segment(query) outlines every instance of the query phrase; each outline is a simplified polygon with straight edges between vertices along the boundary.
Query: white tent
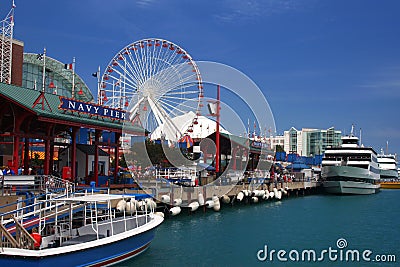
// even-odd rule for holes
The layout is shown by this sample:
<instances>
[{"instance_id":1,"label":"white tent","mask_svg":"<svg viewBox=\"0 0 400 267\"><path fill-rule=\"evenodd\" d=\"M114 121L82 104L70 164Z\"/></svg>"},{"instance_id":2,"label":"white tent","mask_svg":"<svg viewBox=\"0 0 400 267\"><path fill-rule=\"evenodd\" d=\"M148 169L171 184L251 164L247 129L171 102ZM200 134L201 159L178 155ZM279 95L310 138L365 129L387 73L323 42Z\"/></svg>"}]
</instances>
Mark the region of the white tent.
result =
<instances>
[{"instance_id":1,"label":"white tent","mask_svg":"<svg viewBox=\"0 0 400 267\"><path fill-rule=\"evenodd\" d=\"M208 136L216 131L216 122L204 116L198 116L197 120L197 124L192 124L194 119L197 116L192 112L185 113L186 114L172 118L171 120L175 126L179 129L180 133L176 132L176 140L180 138L183 134L187 133L192 138L204 138ZM162 124L153 131L150 136L153 140L159 139L165 135L164 125ZM229 132L223 129L220 124L220 132L230 134ZM189 126L192 126L192 132L188 132Z\"/></svg>"}]
</instances>

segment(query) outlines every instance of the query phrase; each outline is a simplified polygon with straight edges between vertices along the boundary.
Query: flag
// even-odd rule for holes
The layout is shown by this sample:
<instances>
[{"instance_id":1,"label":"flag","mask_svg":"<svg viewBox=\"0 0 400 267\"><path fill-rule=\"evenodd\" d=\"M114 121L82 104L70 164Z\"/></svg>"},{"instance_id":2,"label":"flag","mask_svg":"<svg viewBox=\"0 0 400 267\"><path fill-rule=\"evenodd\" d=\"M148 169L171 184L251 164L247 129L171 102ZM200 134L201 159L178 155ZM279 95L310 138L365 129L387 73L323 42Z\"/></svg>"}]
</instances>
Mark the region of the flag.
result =
<instances>
[{"instance_id":1,"label":"flag","mask_svg":"<svg viewBox=\"0 0 400 267\"><path fill-rule=\"evenodd\" d=\"M97 72L93 73L92 72L92 76L97 78L98 74Z\"/></svg>"},{"instance_id":2,"label":"flag","mask_svg":"<svg viewBox=\"0 0 400 267\"><path fill-rule=\"evenodd\" d=\"M69 64L64 64L64 68L67 69L73 69L73 64L71 63Z\"/></svg>"},{"instance_id":3,"label":"flag","mask_svg":"<svg viewBox=\"0 0 400 267\"><path fill-rule=\"evenodd\" d=\"M43 60L43 56L45 55L42 54L37 54L37 59L39 60Z\"/></svg>"}]
</instances>

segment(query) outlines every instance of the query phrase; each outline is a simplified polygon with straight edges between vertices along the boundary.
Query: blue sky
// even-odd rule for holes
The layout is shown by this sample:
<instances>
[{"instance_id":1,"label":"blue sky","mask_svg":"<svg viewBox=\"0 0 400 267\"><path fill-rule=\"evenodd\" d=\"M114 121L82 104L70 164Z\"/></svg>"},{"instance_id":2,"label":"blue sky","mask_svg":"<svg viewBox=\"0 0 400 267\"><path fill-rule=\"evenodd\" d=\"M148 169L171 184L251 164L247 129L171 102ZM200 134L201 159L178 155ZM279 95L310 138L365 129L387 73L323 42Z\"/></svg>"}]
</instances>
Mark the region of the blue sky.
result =
<instances>
[{"instance_id":1,"label":"blue sky","mask_svg":"<svg viewBox=\"0 0 400 267\"><path fill-rule=\"evenodd\" d=\"M113 1L94 0L80 1L76 0L64 1L44 0L28 1L16 0L14 37L25 42L25 52L41 53L46 46L48 55L68 64L76 57L76 71L92 90L96 91L96 79L90 76L100 65L103 70L115 54L126 45L143 38L156 37L170 40L187 50L194 59L220 62L231 66L241 71L251 78L265 94L274 115L278 134L293 126L297 128L327 128L331 126L348 133L353 122L357 130L361 128L363 143L378 150L389 142L390 153L400 152L400 130L399 115L400 93L400 1L392 0L308 0L298 1L284 0L246 1L242 0L198 1L117 0ZM4 18L11 5L11 0L0 0L0 13Z\"/></svg>"}]
</instances>

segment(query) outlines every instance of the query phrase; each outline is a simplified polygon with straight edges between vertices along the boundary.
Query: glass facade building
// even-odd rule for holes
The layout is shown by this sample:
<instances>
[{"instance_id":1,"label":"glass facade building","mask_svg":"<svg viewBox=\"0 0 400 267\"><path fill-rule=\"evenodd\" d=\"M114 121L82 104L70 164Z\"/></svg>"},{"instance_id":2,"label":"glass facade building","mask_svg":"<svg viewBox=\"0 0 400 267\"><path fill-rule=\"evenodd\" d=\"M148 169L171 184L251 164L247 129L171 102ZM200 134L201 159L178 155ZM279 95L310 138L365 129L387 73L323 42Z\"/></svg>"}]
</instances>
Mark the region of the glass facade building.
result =
<instances>
[{"instance_id":1,"label":"glass facade building","mask_svg":"<svg viewBox=\"0 0 400 267\"><path fill-rule=\"evenodd\" d=\"M94 98L90 90L81 78L75 73L73 74L72 69L65 69L65 64L46 56L45 61L45 83L44 88L45 92L67 97L72 99L72 91L73 77L74 79L74 98L78 100L89 102L93 102ZM28 53L24 53L23 60L23 68L22 87L39 90L43 90L43 68L44 60L38 54Z\"/></svg>"},{"instance_id":2,"label":"glass facade building","mask_svg":"<svg viewBox=\"0 0 400 267\"><path fill-rule=\"evenodd\" d=\"M302 156L312 156L319 155L323 154L328 146L339 146L341 143L341 131L335 130L334 127L325 130L321 129L312 129L304 128L300 131L293 127L289 130L284 132L284 149L286 153L295 153Z\"/></svg>"}]
</instances>

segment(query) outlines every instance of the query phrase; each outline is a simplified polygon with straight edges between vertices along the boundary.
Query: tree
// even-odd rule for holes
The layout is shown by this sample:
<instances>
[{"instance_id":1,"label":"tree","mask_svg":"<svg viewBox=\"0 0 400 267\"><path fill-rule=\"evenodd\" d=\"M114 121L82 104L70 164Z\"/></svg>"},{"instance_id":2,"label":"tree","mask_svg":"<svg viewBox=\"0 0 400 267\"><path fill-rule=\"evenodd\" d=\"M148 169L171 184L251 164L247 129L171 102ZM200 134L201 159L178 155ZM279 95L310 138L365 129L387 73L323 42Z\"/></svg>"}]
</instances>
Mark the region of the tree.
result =
<instances>
[{"instance_id":1,"label":"tree","mask_svg":"<svg viewBox=\"0 0 400 267\"><path fill-rule=\"evenodd\" d=\"M282 146L280 145L276 145L276 152L284 152L284 150Z\"/></svg>"}]
</instances>

